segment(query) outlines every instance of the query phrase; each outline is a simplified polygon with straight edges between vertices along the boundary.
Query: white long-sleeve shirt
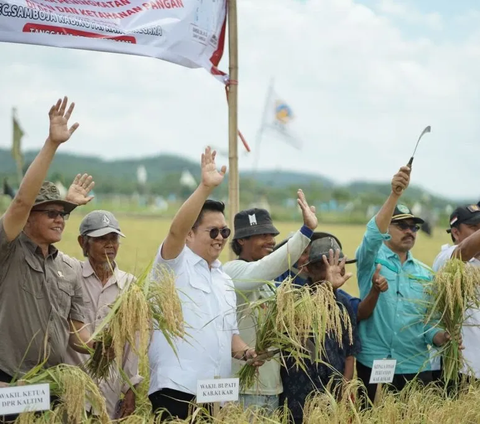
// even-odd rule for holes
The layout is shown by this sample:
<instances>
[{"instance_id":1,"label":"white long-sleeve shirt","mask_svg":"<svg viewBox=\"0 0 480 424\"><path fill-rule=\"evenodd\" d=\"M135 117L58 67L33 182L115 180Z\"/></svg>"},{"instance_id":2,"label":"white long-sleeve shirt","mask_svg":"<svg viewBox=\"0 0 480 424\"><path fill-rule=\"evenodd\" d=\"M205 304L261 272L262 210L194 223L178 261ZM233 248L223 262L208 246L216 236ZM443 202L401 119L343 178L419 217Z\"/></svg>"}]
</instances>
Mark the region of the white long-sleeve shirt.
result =
<instances>
[{"instance_id":1,"label":"white long-sleeve shirt","mask_svg":"<svg viewBox=\"0 0 480 424\"><path fill-rule=\"evenodd\" d=\"M231 374L232 340L233 336L238 333L237 324L235 291L231 279L222 269L221 263L217 260L209 267L208 263L186 246L177 258L169 260L162 259L162 245L155 260L155 265L165 265L175 272L175 284L182 303L182 310L187 335L185 339L174 339L176 353L171 347L161 331L154 331L149 351L149 357L151 372L149 394L168 388L196 395L197 381L216 377L229 378Z\"/></svg>"},{"instance_id":2,"label":"white long-sleeve shirt","mask_svg":"<svg viewBox=\"0 0 480 424\"><path fill-rule=\"evenodd\" d=\"M260 260L252 262L248 262L238 259L225 263L223 269L232 279L236 290L241 292L237 295L238 309L237 319L241 338L250 346L254 348L256 341L256 319L249 308L239 306L245 303L245 297L251 302L255 302L261 298L269 295L270 287L264 282L273 280L288 270L295 264L311 241L313 231L304 226L299 230L283 246ZM280 376L280 364L274 360L270 360L259 368L259 374L258 383L243 392L244 394L277 395L283 392L283 388ZM244 362L233 359L232 370L236 374Z\"/></svg>"}]
</instances>

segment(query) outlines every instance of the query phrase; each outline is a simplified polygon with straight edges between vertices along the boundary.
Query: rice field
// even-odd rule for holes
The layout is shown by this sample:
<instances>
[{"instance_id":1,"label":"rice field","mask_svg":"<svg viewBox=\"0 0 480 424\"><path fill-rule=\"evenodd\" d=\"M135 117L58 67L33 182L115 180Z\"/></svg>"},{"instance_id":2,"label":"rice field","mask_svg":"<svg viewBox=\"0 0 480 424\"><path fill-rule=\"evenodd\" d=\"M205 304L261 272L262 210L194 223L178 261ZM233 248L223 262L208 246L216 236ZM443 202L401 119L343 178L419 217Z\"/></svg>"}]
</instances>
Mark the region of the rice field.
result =
<instances>
[{"instance_id":1,"label":"rice field","mask_svg":"<svg viewBox=\"0 0 480 424\"><path fill-rule=\"evenodd\" d=\"M165 237L169 228L170 220L148 217L135 217L126 215L116 214L126 238L121 240L121 245L117 261L120 268L138 275L149 265L156 254L159 246ZM442 245L450 242L450 236L441 228L436 228L432 238L423 233L418 234L416 245L413 251L414 256L427 265L431 266ZM317 230L330 232L336 235L342 243L344 252L348 257L354 257L356 249L361 241L365 230L365 226L355 225L347 225L329 224L324 226L320 223ZM79 211L71 216L64 231L63 240L56 246L67 254L80 258L82 254L77 241L79 225L83 215ZM275 224L281 233L277 238L278 243L290 234L289 233L299 229L302 223L298 222L276 222ZM353 295L358 295L358 290L355 275L347 282L345 289ZM230 249L226 247L220 258L222 262L227 261ZM355 274L355 265L348 265L351 271Z\"/></svg>"}]
</instances>

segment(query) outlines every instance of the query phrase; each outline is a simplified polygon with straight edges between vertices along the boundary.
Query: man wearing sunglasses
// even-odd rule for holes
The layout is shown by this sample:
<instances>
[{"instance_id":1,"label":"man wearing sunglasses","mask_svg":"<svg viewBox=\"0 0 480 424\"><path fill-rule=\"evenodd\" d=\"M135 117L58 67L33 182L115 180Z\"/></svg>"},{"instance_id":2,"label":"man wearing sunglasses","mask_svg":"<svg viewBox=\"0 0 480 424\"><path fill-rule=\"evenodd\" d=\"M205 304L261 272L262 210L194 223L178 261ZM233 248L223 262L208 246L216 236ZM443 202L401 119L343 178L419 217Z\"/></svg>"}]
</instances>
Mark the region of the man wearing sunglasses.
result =
<instances>
[{"instance_id":1,"label":"man wearing sunglasses","mask_svg":"<svg viewBox=\"0 0 480 424\"><path fill-rule=\"evenodd\" d=\"M11 383L39 364L49 367L62 364L68 344L81 352L87 352L80 345L89 339L90 335L82 329L84 320L82 290L74 269L75 264L66 257L61 256L54 246L61 238L68 215L80 202L63 200L54 184L44 181L53 158L60 145L68 140L78 127L77 122L69 128L68 121L74 109L74 103L67 109L68 101L66 97L52 106L49 113L50 125L48 138L39 153L29 167L14 198L5 213L0 219L0 382ZM77 199L73 193L72 200Z\"/></svg>"},{"instance_id":2,"label":"man wearing sunglasses","mask_svg":"<svg viewBox=\"0 0 480 424\"><path fill-rule=\"evenodd\" d=\"M479 204L474 204L457 207L452 213L450 217L450 227L446 232L450 234L454 244L442 246L441 251L436 258L433 265L434 271L439 271L448 260L453 257L457 257L468 263L468 266L480 267L480 201ZM480 347L480 310L476 309L471 309L466 312L466 320L462 330L462 337L464 349L462 353L466 363L460 373L476 379L480 379L480 359L479 355Z\"/></svg>"},{"instance_id":3,"label":"man wearing sunglasses","mask_svg":"<svg viewBox=\"0 0 480 424\"><path fill-rule=\"evenodd\" d=\"M253 302L263 297L267 297L272 294L270 287L264 281L273 281L276 277L289 269L290 265L296 262L309 244L314 231L318 224L314 206L309 206L302 190L297 190L298 202L303 214L303 226L290 239L287 243L275 252L275 237L280 233L273 224L270 214L264 209L255 208L242 211L236 214L234 221L235 231L232 243L232 248L238 259L228 262L224 266L224 270L232 279L239 293L237 297L239 306L238 316L240 335L249 345L255 345L255 317L245 301ZM272 411L279 406L279 395L283 390L280 374L280 363L272 359L259 369L259 377L256 383L250 388L241 393L241 401L245 407L259 407ZM242 364L234 360L234 371L238 371Z\"/></svg>"},{"instance_id":4,"label":"man wearing sunglasses","mask_svg":"<svg viewBox=\"0 0 480 424\"><path fill-rule=\"evenodd\" d=\"M363 300L372 288L372 277L378 264L381 265L381 273L387 280L389 289L379 295L376 307L369 318L359 323L359 332L363 351L357 354L357 376L367 387L368 396L373 402L377 388L377 384L369 384L370 377L374 360L389 358L396 360L395 376L392 384L393 388L401 390L407 382L415 378L424 383L432 381L429 357L429 345L441 346L449 339L448 334L430 323L424 324L428 297L425 286L432 280L432 273L427 266L414 259L410 251L415 244L418 231L424 220L413 215L409 208L397 202L410 183L410 167L402 167L392 180L392 191L377 215L369 221L362 243L356 252L357 262L357 273L360 295Z\"/></svg>"},{"instance_id":5,"label":"man wearing sunglasses","mask_svg":"<svg viewBox=\"0 0 480 424\"><path fill-rule=\"evenodd\" d=\"M207 199L223 180L226 170L224 166L218 171L215 162L216 152L208 148L202 156L201 167L202 176L200 185L179 209L172 222L168 235L160 247L153 267L166 266L175 272L178 291L182 304L182 311L188 336L183 340L174 340L175 351L160 331L154 331L149 353L151 372L149 395L153 410L162 419L169 415L183 419L187 418L196 394L198 380L231 377L231 357L244 360L256 357L255 350L249 347L238 335L236 312L236 296L233 284L229 276L224 272L218 259L227 242L230 232L225 220L223 203Z\"/></svg>"}]
</instances>

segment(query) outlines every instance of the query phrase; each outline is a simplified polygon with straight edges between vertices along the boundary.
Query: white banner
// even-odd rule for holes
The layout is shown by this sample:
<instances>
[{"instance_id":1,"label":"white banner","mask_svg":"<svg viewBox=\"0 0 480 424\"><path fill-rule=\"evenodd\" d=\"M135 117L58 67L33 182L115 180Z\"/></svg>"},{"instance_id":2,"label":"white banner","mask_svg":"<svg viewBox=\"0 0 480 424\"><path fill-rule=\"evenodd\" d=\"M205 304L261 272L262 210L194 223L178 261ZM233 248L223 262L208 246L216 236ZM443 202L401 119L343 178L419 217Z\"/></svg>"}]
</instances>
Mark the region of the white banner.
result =
<instances>
[{"instance_id":1,"label":"white banner","mask_svg":"<svg viewBox=\"0 0 480 424\"><path fill-rule=\"evenodd\" d=\"M226 0L0 0L0 41L121 53L153 57L172 62L190 68L203 67L215 75L223 76L217 67L223 53L225 35L226 13Z\"/></svg>"}]
</instances>

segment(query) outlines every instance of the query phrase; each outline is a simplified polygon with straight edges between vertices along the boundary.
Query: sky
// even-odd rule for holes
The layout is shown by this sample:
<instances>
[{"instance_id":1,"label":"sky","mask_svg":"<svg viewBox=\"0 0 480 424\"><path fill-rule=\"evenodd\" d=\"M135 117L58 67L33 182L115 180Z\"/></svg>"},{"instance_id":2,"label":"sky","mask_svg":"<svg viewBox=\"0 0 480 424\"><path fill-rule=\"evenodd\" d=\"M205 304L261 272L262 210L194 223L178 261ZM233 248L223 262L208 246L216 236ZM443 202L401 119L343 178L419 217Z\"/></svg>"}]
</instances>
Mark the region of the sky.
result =
<instances>
[{"instance_id":1,"label":"sky","mask_svg":"<svg viewBox=\"0 0 480 424\"><path fill-rule=\"evenodd\" d=\"M431 125L433 131L422 139L413 165L412 183L437 194L459 199L480 197L477 179L480 154L480 3L476 0L275 0L238 0L239 28L239 127L252 148L252 154L239 145L239 170L252 169L257 152L259 169L304 171L323 175L341 183L357 180L388 181L400 166L408 162L418 137L425 126ZM156 59L126 55L4 43L0 43L0 147L9 148L11 143L11 107L16 106L22 127L27 134L23 141L24 149L40 149L48 130L48 110L57 98L66 94L77 104L73 119L80 123L80 128L61 151L96 156L108 159L145 157L165 153L179 154L197 161L205 145L211 145L223 152L228 151L228 110L223 86L202 69L193 70ZM265 134L257 144L267 90L273 78L275 92L292 108L295 118L291 126L304 144L300 151L270 133ZM228 70L228 49L220 65L221 69ZM229 163L222 154L218 162Z\"/></svg>"}]
</instances>

